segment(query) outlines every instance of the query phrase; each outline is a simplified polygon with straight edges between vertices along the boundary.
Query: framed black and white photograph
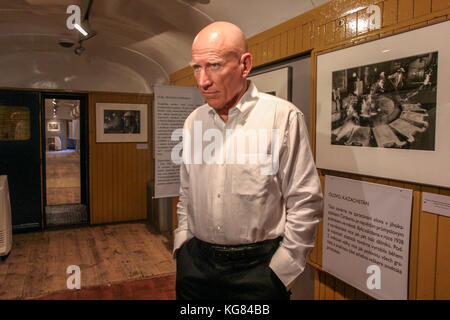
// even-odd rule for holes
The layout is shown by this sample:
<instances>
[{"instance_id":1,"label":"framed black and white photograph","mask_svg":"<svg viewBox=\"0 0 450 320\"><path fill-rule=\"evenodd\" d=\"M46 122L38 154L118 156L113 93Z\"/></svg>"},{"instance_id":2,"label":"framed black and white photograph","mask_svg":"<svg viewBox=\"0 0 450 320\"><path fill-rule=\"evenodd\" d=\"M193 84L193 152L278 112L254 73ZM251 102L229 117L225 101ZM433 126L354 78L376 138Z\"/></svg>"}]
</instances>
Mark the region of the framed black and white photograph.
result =
<instances>
[{"instance_id":1,"label":"framed black and white photograph","mask_svg":"<svg viewBox=\"0 0 450 320\"><path fill-rule=\"evenodd\" d=\"M448 124L450 120L450 96L449 92L450 78L448 72L450 65L450 45L442 38L450 29L450 22L445 22L434 25L317 56L316 127L316 163L319 168L401 180L446 187L450 187L450 174L448 168L450 150L447 139L450 133Z\"/></svg>"},{"instance_id":2,"label":"framed black and white photograph","mask_svg":"<svg viewBox=\"0 0 450 320\"><path fill-rule=\"evenodd\" d=\"M147 142L148 138L148 130L147 126L148 120L148 106L145 104L129 104L107 103L96 103L96 142Z\"/></svg>"},{"instance_id":3,"label":"framed black and white photograph","mask_svg":"<svg viewBox=\"0 0 450 320\"><path fill-rule=\"evenodd\" d=\"M60 131L60 123L57 121L51 121L53 122L48 122L47 125L47 131L51 131L56 132Z\"/></svg>"},{"instance_id":4,"label":"framed black and white photograph","mask_svg":"<svg viewBox=\"0 0 450 320\"><path fill-rule=\"evenodd\" d=\"M252 81L260 92L267 93L281 98L286 100L291 101L291 87L292 67L284 67L279 69L268 71L249 76L248 79Z\"/></svg>"}]
</instances>

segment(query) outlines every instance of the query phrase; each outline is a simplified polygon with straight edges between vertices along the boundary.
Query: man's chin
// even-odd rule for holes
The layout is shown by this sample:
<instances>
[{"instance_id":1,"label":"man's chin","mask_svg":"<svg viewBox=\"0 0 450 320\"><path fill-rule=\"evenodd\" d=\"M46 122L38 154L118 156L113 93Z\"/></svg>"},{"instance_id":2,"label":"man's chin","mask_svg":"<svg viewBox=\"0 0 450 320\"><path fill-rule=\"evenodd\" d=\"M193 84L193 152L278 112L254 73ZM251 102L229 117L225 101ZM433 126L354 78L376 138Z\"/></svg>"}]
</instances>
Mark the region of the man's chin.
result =
<instances>
[{"instance_id":1,"label":"man's chin","mask_svg":"<svg viewBox=\"0 0 450 320\"><path fill-rule=\"evenodd\" d=\"M206 101L210 107L211 107L216 110L222 109L223 108L223 104L219 101L216 99L206 99Z\"/></svg>"}]
</instances>

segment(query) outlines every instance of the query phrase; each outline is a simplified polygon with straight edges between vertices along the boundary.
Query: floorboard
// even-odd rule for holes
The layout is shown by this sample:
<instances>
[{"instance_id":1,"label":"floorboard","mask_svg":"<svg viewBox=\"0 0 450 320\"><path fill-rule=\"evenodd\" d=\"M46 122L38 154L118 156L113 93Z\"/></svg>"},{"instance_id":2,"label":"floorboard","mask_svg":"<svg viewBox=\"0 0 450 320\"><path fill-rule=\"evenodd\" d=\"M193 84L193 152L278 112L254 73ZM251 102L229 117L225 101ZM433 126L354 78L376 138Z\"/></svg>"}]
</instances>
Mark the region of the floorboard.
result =
<instances>
[{"instance_id":1,"label":"floorboard","mask_svg":"<svg viewBox=\"0 0 450 320\"><path fill-rule=\"evenodd\" d=\"M156 233L146 222L136 222L54 230L42 232L17 234L13 235L13 246L9 257L0 263L0 299L25 299L54 295L65 296L66 294L74 299L91 298L97 294L101 297L121 297L125 299L149 299L156 297L160 299L174 299L174 277L176 266L171 253L171 243L166 236ZM75 293L67 290L67 279L70 275L65 272L70 265L79 265L81 272L81 289ZM136 290L143 293L136 298L136 294L128 293ZM154 287L156 292L145 291Z\"/></svg>"}]
</instances>

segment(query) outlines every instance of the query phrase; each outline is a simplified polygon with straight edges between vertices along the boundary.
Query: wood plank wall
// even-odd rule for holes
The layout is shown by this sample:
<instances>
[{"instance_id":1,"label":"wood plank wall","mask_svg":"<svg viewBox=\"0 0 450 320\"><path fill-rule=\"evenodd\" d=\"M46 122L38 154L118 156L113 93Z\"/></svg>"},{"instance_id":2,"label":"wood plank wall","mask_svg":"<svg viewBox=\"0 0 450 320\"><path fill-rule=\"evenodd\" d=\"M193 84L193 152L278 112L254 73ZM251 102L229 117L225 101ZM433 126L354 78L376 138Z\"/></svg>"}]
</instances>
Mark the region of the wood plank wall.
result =
<instances>
[{"instance_id":1,"label":"wood plank wall","mask_svg":"<svg viewBox=\"0 0 450 320\"><path fill-rule=\"evenodd\" d=\"M153 178L152 136L153 128L151 119L152 111L153 95L145 94L91 92L89 96L89 153L90 189L90 221L93 224L138 220L147 219L147 182ZM95 107L96 103L143 103L148 104L148 149L138 150L135 143L96 143L96 120Z\"/></svg>"},{"instance_id":2,"label":"wood plank wall","mask_svg":"<svg viewBox=\"0 0 450 320\"><path fill-rule=\"evenodd\" d=\"M449 19L450 9L450 0L330 0L332 1L248 39L250 51L254 58L255 66L262 66L303 54L310 53L312 57L311 76L311 143L314 149L315 137L315 104L316 58L318 54L338 49L410 30ZM421 208L421 200L422 192L450 195L450 190L386 179L382 179L326 170L318 170L324 190L325 175L329 174L359 180L412 189L414 191L410 247L409 286L409 299L450 299L450 283L449 279L450 261L450 218L425 212ZM307 262L315 267L315 299L373 299L322 270L322 225L317 236L317 243ZM171 74L171 85L184 86L197 86L190 66ZM379 5L382 14L381 29L372 30L368 27L367 5ZM176 213L174 212L174 227L176 227ZM174 198L174 210L178 199Z\"/></svg>"}]
</instances>

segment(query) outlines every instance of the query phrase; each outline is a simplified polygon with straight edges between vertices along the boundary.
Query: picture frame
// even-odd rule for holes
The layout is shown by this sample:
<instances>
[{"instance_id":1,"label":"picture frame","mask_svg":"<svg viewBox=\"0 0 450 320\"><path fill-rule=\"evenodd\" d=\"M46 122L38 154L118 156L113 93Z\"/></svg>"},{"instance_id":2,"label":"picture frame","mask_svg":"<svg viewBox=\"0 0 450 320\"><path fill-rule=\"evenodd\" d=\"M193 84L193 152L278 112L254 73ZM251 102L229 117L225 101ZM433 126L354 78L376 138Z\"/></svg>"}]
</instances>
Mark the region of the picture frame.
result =
<instances>
[{"instance_id":1,"label":"picture frame","mask_svg":"<svg viewBox=\"0 0 450 320\"><path fill-rule=\"evenodd\" d=\"M104 103L96 103L96 143L142 143L148 141L148 105L146 104Z\"/></svg>"},{"instance_id":2,"label":"picture frame","mask_svg":"<svg viewBox=\"0 0 450 320\"><path fill-rule=\"evenodd\" d=\"M57 121L49 121L47 124L47 131L55 132L59 132L60 130L60 123Z\"/></svg>"},{"instance_id":3,"label":"picture frame","mask_svg":"<svg viewBox=\"0 0 450 320\"><path fill-rule=\"evenodd\" d=\"M331 52L318 54L316 68L316 164L318 168L450 188L450 171L448 165L450 150L448 142L450 117L450 75L447 71L450 67L450 44L442 38L450 31L450 22L448 21Z\"/></svg>"},{"instance_id":4,"label":"picture frame","mask_svg":"<svg viewBox=\"0 0 450 320\"><path fill-rule=\"evenodd\" d=\"M288 66L268 71L260 72L261 73L256 72L248 77L247 79L252 81L260 92L268 93L286 100L292 101L292 67Z\"/></svg>"}]
</instances>

